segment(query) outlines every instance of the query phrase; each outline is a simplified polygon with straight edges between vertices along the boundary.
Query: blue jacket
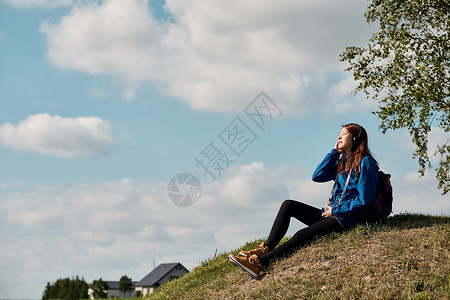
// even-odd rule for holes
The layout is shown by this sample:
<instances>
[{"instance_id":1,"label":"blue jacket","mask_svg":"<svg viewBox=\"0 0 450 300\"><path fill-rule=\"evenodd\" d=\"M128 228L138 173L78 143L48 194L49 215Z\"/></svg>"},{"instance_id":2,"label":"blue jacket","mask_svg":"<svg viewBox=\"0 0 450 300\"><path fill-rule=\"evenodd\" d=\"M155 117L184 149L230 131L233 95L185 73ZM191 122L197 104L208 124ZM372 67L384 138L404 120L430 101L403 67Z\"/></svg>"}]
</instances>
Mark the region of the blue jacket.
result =
<instances>
[{"instance_id":1,"label":"blue jacket","mask_svg":"<svg viewBox=\"0 0 450 300\"><path fill-rule=\"evenodd\" d=\"M362 216L361 212L365 210L374 200L378 183L378 166L375 160L371 156L367 156L362 159L359 170L352 170L349 183L346 191L340 203L341 197L348 175L341 172L338 177L336 185L331 198L332 216L336 218L346 230L354 227L359 223L365 222ZM325 182L336 179L337 170L340 154L336 149L332 149L318 166L314 172L312 178L316 182ZM360 172L359 176L355 174Z\"/></svg>"}]
</instances>

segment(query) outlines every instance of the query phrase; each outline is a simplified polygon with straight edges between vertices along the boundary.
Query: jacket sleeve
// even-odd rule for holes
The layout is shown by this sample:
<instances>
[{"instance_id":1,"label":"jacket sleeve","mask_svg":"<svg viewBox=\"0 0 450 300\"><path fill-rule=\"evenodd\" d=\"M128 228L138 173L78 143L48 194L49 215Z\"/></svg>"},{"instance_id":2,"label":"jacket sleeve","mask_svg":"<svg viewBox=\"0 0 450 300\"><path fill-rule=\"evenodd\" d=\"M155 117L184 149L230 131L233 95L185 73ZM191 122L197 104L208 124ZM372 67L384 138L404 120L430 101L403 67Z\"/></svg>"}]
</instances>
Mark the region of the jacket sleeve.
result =
<instances>
[{"instance_id":1,"label":"jacket sleeve","mask_svg":"<svg viewBox=\"0 0 450 300\"><path fill-rule=\"evenodd\" d=\"M345 194L342 202L332 208L332 215L340 217L345 217L359 212L367 208L374 200L378 183L378 167L376 161L370 157L365 157L361 162L361 167L359 179L355 178L356 184Z\"/></svg>"},{"instance_id":2,"label":"jacket sleeve","mask_svg":"<svg viewBox=\"0 0 450 300\"><path fill-rule=\"evenodd\" d=\"M322 161L317 167L312 176L312 180L315 182L326 182L332 180L334 180L337 172L337 165L339 160L340 154L334 147L325 157Z\"/></svg>"}]
</instances>

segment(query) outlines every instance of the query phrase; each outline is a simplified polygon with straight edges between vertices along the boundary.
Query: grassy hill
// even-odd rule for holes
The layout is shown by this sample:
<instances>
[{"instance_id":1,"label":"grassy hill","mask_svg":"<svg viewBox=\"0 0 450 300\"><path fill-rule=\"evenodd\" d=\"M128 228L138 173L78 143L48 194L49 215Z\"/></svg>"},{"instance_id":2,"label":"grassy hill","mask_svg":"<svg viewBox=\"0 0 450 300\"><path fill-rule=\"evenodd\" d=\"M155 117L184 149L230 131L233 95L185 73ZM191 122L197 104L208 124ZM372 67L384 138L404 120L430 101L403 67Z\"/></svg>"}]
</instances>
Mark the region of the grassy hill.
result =
<instances>
[{"instance_id":1,"label":"grassy hill","mask_svg":"<svg viewBox=\"0 0 450 300\"><path fill-rule=\"evenodd\" d=\"M145 298L146 300L163 299L382 299L450 299L450 217L403 214L390 217L382 224L360 226L351 231L318 239L289 257L274 261L267 270L267 275L259 280L255 280L227 260L227 253L216 256L202 263L190 273L159 288L156 292ZM236 254L241 250L254 247L262 241L257 239L232 252Z\"/></svg>"}]
</instances>

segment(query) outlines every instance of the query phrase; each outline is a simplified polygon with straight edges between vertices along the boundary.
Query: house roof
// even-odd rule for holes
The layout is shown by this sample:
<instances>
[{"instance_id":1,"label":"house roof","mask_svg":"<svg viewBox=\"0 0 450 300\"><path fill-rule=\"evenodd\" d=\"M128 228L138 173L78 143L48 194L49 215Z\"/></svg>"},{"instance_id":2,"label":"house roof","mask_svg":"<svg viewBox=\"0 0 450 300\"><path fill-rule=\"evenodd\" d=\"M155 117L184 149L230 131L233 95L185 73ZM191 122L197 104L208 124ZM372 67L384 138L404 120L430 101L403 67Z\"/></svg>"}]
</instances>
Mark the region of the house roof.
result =
<instances>
[{"instance_id":1,"label":"house roof","mask_svg":"<svg viewBox=\"0 0 450 300\"><path fill-rule=\"evenodd\" d=\"M179 265L187 271L187 269L179 263L165 263L159 265L152 271L147 275L140 281L135 284L135 287L148 287L153 286L163 277L173 269L177 266Z\"/></svg>"},{"instance_id":2,"label":"house roof","mask_svg":"<svg viewBox=\"0 0 450 300\"><path fill-rule=\"evenodd\" d=\"M107 285L108 283L109 289L110 290L118 290L119 288L119 281L106 281ZM133 287L132 286L133 290L136 283L137 283L136 281L132 281Z\"/></svg>"}]
</instances>

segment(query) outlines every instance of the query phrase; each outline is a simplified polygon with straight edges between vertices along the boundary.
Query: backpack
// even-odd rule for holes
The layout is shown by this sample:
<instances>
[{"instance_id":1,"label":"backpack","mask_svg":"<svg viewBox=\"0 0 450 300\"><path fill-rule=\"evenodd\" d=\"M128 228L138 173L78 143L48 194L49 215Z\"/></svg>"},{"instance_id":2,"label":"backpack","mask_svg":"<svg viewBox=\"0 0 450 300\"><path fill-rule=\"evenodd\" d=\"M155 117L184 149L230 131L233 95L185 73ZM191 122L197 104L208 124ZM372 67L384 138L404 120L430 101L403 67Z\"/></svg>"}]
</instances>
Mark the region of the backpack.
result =
<instances>
[{"instance_id":1,"label":"backpack","mask_svg":"<svg viewBox=\"0 0 450 300\"><path fill-rule=\"evenodd\" d=\"M382 171L378 170L379 183L378 184L374 201L370 205L365 212L365 218L367 222L375 222L388 217L392 211L393 195L393 191L392 186L390 180L391 174L386 174Z\"/></svg>"}]
</instances>

